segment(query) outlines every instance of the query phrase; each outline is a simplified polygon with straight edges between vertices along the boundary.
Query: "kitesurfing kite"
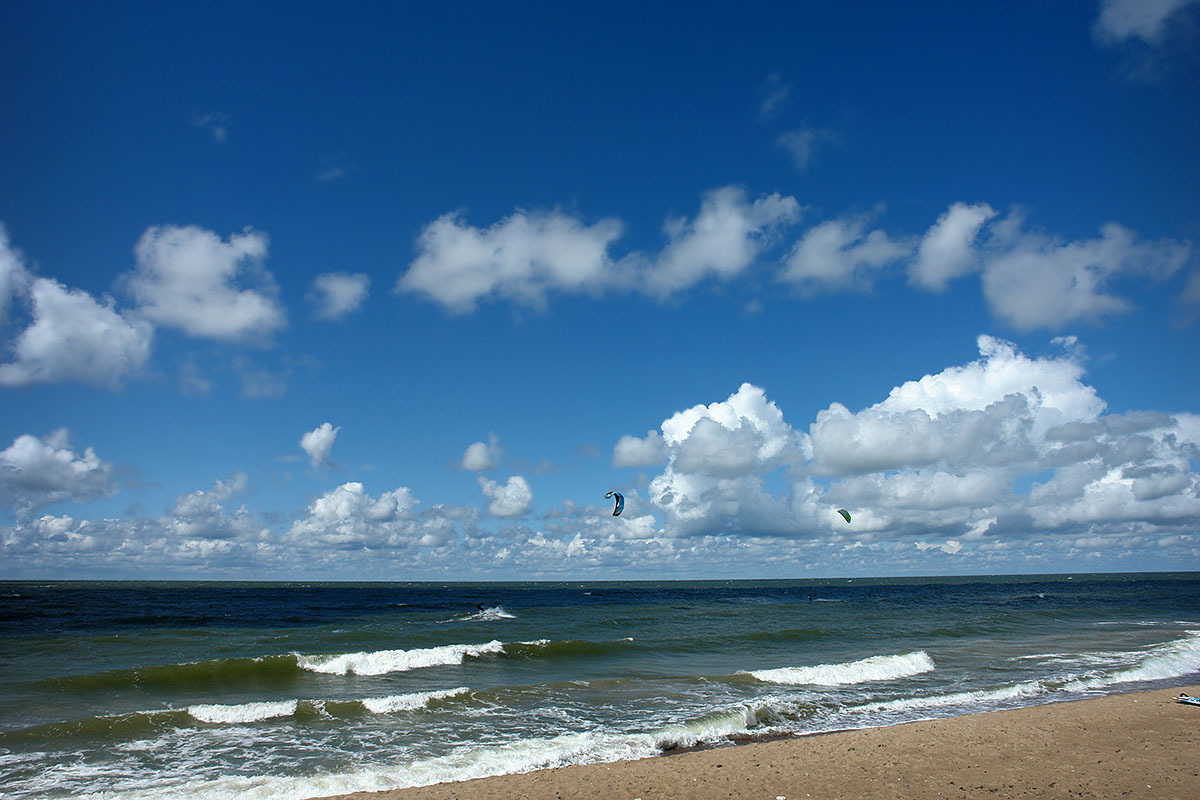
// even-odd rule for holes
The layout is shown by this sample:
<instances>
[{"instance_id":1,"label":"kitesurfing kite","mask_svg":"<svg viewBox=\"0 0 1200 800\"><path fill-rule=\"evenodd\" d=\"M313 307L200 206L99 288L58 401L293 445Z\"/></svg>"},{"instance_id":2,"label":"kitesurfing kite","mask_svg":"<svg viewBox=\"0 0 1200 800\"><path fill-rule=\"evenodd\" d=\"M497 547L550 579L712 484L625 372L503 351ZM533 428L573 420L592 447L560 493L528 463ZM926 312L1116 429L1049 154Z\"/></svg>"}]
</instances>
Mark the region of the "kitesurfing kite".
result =
<instances>
[{"instance_id":1,"label":"kitesurfing kite","mask_svg":"<svg viewBox=\"0 0 1200 800\"><path fill-rule=\"evenodd\" d=\"M610 491L604 496L608 499L615 498L615 507L613 512L613 516L619 516L622 512L624 508L624 497L620 492L614 491Z\"/></svg>"},{"instance_id":2,"label":"kitesurfing kite","mask_svg":"<svg viewBox=\"0 0 1200 800\"><path fill-rule=\"evenodd\" d=\"M837 513L843 517L847 523L851 523L851 515L846 509L842 508L837 510Z\"/></svg>"}]
</instances>

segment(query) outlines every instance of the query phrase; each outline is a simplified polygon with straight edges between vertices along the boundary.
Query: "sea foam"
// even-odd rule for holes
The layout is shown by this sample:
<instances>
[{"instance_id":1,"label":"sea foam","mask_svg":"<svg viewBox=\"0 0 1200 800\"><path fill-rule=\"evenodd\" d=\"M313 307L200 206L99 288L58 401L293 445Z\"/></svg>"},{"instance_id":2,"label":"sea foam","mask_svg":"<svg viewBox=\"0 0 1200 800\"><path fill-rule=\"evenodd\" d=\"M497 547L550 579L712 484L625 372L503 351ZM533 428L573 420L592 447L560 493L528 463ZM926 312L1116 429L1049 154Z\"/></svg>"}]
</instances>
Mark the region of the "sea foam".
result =
<instances>
[{"instance_id":1,"label":"sea foam","mask_svg":"<svg viewBox=\"0 0 1200 800\"><path fill-rule=\"evenodd\" d=\"M834 664L750 671L746 673L763 682L791 685L815 685L830 686L849 685L873 681L891 680L908 677L935 670L934 662L924 650L905 654L874 656L855 661Z\"/></svg>"},{"instance_id":2,"label":"sea foam","mask_svg":"<svg viewBox=\"0 0 1200 800\"><path fill-rule=\"evenodd\" d=\"M337 655L296 655L297 664L302 669L318 673L333 674L379 675L428 667L455 665L461 664L465 658L504 652L503 642L494 640L487 643L473 645L455 644L432 648L349 653Z\"/></svg>"}]
</instances>

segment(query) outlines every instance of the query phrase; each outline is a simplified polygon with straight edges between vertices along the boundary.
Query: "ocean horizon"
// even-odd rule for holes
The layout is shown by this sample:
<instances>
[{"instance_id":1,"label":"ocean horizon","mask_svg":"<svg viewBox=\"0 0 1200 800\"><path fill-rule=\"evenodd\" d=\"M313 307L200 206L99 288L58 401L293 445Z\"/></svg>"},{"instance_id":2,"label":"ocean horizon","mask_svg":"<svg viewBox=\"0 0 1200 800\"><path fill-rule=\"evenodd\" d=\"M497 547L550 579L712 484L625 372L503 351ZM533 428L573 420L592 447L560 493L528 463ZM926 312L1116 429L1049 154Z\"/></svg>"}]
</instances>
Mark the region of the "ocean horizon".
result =
<instances>
[{"instance_id":1,"label":"ocean horizon","mask_svg":"<svg viewBox=\"0 0 1200 800\"><path fill-rule=\"evenodd\" d=\"M564 765L642 758L681 748L876 726L1196 682L1200 674L1200 572L741 580L615 581L0 581L0 784L8 798L305 798L354 791L389 789Z\"/></svg>"}]
</instances>

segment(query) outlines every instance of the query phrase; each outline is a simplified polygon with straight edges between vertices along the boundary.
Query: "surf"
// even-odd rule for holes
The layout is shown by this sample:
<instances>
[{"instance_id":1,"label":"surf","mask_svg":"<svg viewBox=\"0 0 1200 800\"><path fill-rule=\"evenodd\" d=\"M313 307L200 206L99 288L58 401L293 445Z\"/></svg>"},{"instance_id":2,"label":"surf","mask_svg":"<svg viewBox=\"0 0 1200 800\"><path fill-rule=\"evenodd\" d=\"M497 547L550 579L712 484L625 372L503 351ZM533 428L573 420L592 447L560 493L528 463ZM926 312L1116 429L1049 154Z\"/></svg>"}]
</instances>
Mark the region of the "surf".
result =
<instances>
[{"instance_id":1,"label":"surf","mask_svg":"<svg viewBox=\"0 0 1200 800\"><path fill-rule=\"evenodd\" d=\"M905 654L873 656L858 660L834 664L768 669L750 671L740 674L748 674L761 682L790 685L841 686L869 682L895 680L914 676L934 670L935 665L931 657L923 650Z\"/></svg>"}]
</instances>

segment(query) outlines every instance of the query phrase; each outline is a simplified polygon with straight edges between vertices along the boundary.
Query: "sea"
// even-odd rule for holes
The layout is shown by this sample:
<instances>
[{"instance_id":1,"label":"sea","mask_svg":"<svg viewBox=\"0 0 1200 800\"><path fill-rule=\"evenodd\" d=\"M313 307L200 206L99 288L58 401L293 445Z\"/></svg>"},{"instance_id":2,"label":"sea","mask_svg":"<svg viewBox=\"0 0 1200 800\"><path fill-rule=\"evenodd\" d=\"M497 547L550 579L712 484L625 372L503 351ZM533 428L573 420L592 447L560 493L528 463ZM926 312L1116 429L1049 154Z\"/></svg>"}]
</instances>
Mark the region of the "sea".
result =
<instances>
[{"instance_id":1,"label":"sea","mask_svg":"<svg viewBox=\"0 0 1200 800\"><path fill-rule=\"evenodd\" d=\"M0 582L0 796L7 798L201 799L254 798L285 800L421 785L565 765L645 758L692 748L877 726L1200 682L1200 573L973 577L744 581L448 583Z\"/></svg>"}]
</instances>

